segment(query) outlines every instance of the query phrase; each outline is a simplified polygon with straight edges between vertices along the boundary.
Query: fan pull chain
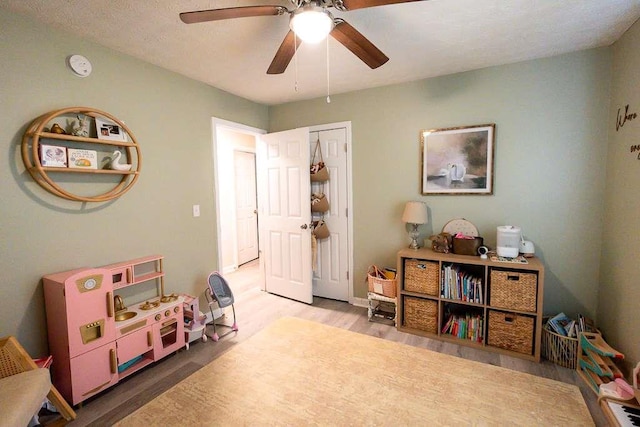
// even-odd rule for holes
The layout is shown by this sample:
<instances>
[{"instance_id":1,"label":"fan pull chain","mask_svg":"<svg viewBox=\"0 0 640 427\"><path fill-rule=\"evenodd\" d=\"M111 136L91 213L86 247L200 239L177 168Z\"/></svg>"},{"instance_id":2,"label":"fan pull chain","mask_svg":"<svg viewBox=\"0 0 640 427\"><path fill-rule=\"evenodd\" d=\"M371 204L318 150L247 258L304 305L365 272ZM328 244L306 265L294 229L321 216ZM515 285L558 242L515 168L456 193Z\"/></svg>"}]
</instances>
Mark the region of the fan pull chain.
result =
<instances>
[{"instance_id":1,"label":"fan pull chain","mask_svg":"<svg viewBox=\"0 0 640 427\"><path fill-rule=\"evenodd\" d=\"M326 40L326 53L327 73L327 96L326 100L327 104L331 104L330 93L330 75L329 70L330 72L329 61L329 38L327 35Z\"/></svg>"},{"instance_id":2,"label":"fan pull chain","mask_svg":"<svg viewBox=\"0 0 640 427\"><path fill-rule=\"evenodd\" d=\"M298 74L297 53L297 36L294 31L294 61L295 79L294 88L295 92L298 92Z\"/></svg>"}]
</instances>

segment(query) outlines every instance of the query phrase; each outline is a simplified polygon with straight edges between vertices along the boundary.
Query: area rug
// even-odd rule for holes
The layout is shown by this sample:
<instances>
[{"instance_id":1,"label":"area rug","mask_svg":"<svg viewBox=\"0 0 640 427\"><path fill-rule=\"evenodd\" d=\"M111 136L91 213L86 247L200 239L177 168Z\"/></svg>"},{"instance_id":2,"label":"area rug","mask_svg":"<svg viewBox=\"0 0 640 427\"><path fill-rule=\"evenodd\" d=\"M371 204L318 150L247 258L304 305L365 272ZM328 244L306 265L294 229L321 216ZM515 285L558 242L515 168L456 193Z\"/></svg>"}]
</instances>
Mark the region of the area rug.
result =
<instances>
[{"instance_id":1,"label":"area rug","mask_svg":"<svg viewBox=\"0 0 640 427\"><path fill-rule=\"evenodd\" d=\"M118 426L182 426L345 425L436 425L487 426L492 425L529 426L588 426L594 423L578 388L564 383L389 341L297 318L282 318L221 356L119 422Z\"/></svg>"}]
</instances>

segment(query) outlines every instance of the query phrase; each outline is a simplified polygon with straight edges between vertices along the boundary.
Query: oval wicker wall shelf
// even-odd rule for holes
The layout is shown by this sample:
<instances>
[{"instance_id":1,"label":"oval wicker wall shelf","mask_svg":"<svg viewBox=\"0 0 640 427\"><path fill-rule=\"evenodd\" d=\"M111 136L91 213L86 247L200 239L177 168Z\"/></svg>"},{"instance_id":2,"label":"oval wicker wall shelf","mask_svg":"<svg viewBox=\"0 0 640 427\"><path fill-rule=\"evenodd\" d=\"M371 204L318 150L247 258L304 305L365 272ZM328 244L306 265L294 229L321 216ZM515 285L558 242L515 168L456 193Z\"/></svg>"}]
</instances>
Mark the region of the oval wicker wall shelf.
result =
<instances>
[{"instance_id":1,"label":"oval wicker wall shelf","mask_svg":"<svg viewBox=\"0 0 640 427\"><path fill-rule=\"evenodd\" d=\"M28 127L23 137L21 149L23 161L26 169L36 182L40 186L52 194L69 200L87 202L102 202L111 200L120 196L130 190L139 177L142 161L142 154L133 134L123 122L106 112L86 107L71 107L48 112L35 119ZM48 145L62 143L65 148L85 147L89 144L95 144L95 149L110 150L124 148L123 162L133 165L129 171L105 169L80 169L65 167L42 166L39 150L44 139ZM126 141L79 136L50 132L48 127L65 119L78 115L88 116L94 120L98 119L115 123L127 136ZM51 177L59 174L83 174L88 177L95 174L120 176L121 178L112 188L97 195L83 195L75 194L58 183Z\"/></svg>"}]
</instances>

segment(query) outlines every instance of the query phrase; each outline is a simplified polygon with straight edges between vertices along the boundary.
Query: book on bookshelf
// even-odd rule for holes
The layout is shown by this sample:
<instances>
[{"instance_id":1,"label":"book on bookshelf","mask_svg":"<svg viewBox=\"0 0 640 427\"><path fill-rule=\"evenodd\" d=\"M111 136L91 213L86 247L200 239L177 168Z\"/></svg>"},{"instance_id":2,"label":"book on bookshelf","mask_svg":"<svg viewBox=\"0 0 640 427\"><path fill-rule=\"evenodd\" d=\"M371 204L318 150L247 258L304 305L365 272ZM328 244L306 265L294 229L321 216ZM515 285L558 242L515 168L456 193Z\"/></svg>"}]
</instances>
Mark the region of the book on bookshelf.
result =
<instances>
[{"instance_id":1,"label":"book on bookshelf","mask_svg":"<svg viewBox=\"0 0 640 427\"><path fill-rule=\"evenodd\" d=\"M441 280L441 297L449 299L475 303L483 304L483 292L482 279L469 272L465 271L455 264L444 265L442 269Z\"/></svg>"}]
</instances>

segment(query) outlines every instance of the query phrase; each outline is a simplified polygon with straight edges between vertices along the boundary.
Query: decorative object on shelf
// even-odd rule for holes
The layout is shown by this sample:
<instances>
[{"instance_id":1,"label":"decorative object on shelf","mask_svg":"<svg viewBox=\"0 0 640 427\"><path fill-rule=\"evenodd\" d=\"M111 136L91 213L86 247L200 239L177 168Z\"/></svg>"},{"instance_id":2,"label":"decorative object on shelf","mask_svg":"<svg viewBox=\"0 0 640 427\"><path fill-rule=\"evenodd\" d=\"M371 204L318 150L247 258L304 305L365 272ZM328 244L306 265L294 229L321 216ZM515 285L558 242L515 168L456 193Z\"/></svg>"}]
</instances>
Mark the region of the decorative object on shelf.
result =
<instances>
[{"instance_id":1,"label":"decorative object on shelf","mask_svg":"<svg viewBox=\"0 0 640 427\"><path fill-rule=\"evenodd\" d=\"M314 151L310 168L310 180L313 182L326 182L329 178L329 173L327 168L323 160L323 158L320 141L318 137ZM316 164L316 158L318 154L319 160Z\"/></svg>"},{"instance_id":2,"label":"decorative object on shelf","mask_svg":"<svg viewBox=\"0 0 640 427\"><path fill-rule=\"evenodd\" d=\"M474 256L478 254L478 249L483 243L483 238L479 237L479 233L477 227L469 221L463 218L457 218L446 223L442 230L444 232L449 233L452 237L451 249L454 254L465 255L470 255Z\"/></svg>"},{"instance_id":3,"label":"decorative object on shelf","mask_svg":"<svg viewBox=\"0 0 640 427\"><path fill-rule=\"evenodd\" d=\"M97 152L94 150L76 149L68 148L69 168L88 169L97 169Z\"/></svg>"},{"instance_id":4,"label":"decorative object on shelf","mask_svg":"<svg viewBox=\"0 0 640 427\"><path fill-rule=\"evenodd\" d=\"M521 233L521 240L519 246L519 251L522 256L529 258L529 257L533 257L535 254L535 249L533 243L529 241L524 240L524 237Z\"/></svg>"},{"instance_id":5,"label":"decorative object on shelf","mask_svg":"<svg viewBox=\"0 0 640 427\"><path fill-rule=\"evenodd\" d=\"M54 123L51 128L50 131L51 133L58 134L66 134L65 130L57 123Z\"/></svg>"},{"instance_id":6,"label":"decorative object on shelf","mask_svg":"<svg viewBox=\"0 0 640 427\"><path fill-rule=\"evenodd\" d=\"M119 163L119 159L121 158L122 154L120 151L116 150L113 154L110 163L110 168L114 170L123 171L129 171L133 165L129 164L123 164Z\"/></svg>"},{"instance_id":7,"label":"decorative object on shelf","mask_svg":"<svg viewBox=\"0 0 640 427\"><path fill-rule=\"evenodd\" d=\"M419 225L428 223L428 216L427 207L424 202L416 201L410 201L406 203L402 218L403 222L410 225L409 237L412 239L409 248L413 249L417 249L420 247L417 240L419 233L418 229Z\"/></svg>"},{"instance_id":8,"label":"decorative object on shelf","mask_svg":"<svg viewBox=\"0 0 640 427\"><path fill-rule=\"evenodd\" d=\"M311 197L311 211L321 213L327 212L329 209L329 203L327 198L324 193L313 193Z\"/></svg>"},{"instance_id":9,"label":"decorative object on shelf","mask_svg":"<svg viewBox=\"0 0 640 427\"><path fill-rule=\"evenodd\" d=\"M42 166L51 167L67 167L67 155L66 148L61 146L57 146L41 144L40 147L40 159Z\"/></svg>"},{"instance_id":10,"label":"decorative object on shelf","mask_svg":"<svg viewBox=\"0 0 640 427\"><path fill-rule=\"evenodd\" d=\"M426 130L421 132L422 160L422 194L473 194L488 195L493 194L493 168L495 124Z\"/></svg>"},{"instance_id":11,"label":"decorative object on shelf","mask_svg":"<svg viewBox=\"0 0 640 427\"><path fill-rule=\"evenodd\" d=\"M499 257L513 258L518 257L521 237L521 228L517 226L506 225L497 227L497 245L496 252Z\"/></svg>"},{"instance_id":12,"label":"decorative object on shelf","mask_svg":"<svg viewBox=\"0 0 640 427\"><path fill-rule=\"evenodd\" d=\"M77 115L77 125L75 122L72 126L72 130L71 134L75 136L84 137L89 137L89 117L85 115L86 116Z\"/></svg>"},{"instance_id":13,"label":"decorative object on shelf","mask_svg":"<svg viewBox=\"0 0 640 427\"><path fill-rule=\"evenodd\" d=\"M445 253L450 253L452 250L452 237L450 233L442 232L437 235L433 235L428 238L432 243L432 249L434 252Z\"/></svg>"},{"instance_id":14,"label":"decorative object on shelf","mask_svg":"<svg viewBox=\"0 0 640 427\"><path fill-rule=\"evenodd\" d=\"M132 133L125 124L109 113L88 107L71 107L48 112L35 119L27 128L23 136L21 148L21 154L26 170L38 185L52 194L68 200L86 202L105 202L119 197L131 189L138 180L142 162L142 156L138 145ZM43 164L40 147L51 140L60 140L70 149L85 149L88 144L92 144L96 147L95 151L101 155L106 152L113 152L114 147L124 149L123 157L126 157L126 163L133 166L128 170L118 170L102 169L94 168L84 165L66 168ZM96 123L108 121L115 124L124 139L105 140L92 137L56 133L57 129L64 132L58 123L70 117L83 117L95 118ZM94 174L108 174L117 175L121 178L109 188L98 194L79 194L66 189L62 184L69 181L55 178L61 174L82 174L79 176L90 177ZM68 159L71 154L67 153Z\"/></svg>"},{"instance_id":15,"label":"decorative object on shelf","mask_svg":"<svg viewBox=\"0 0 640 427\"><path fill-rule=\"evenodd\" d=\"M114 122L96 117L95 121L96 125L97 135L98 139L108 140L115 141L127 141L127 137L125 132L119 125L114 123Z\"/></svg>"}]
</instances>

